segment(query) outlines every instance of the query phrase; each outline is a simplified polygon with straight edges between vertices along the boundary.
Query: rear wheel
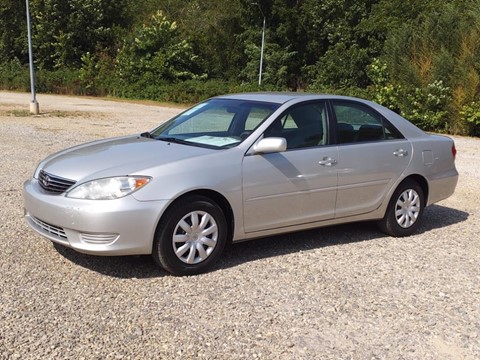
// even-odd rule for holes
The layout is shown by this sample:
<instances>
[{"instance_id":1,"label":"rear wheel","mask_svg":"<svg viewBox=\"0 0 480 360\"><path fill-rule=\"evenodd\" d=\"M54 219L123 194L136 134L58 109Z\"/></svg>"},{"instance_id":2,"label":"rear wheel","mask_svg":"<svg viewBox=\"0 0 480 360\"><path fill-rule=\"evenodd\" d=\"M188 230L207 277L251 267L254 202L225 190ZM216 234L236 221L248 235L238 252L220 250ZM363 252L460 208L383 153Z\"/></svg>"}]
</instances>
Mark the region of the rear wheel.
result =
<instances>
[{"instance_id":1,"label":"rear wheel","mask_svg":"<svg viewBox=\"0 0 480 360\"><path fill-rule=\"evenodd\" d=\"M166 270L176 275L192 275L204 272L217 261L224 249L227 238L227 224L221 208L214 202L204 196L193 196L181 200L173 204L165 213L157 228L152 254L155 261Z\"/></svg>"},{"instance_id":2,"label":"rear wheel","mask_svg":"<svg viewBox=\"0 0 480 360\"><path fill-rule=\"evenodd\" d=\"M396 237L401 237L411 235L418 227L424 210L425 204L424 194L422 189L418 183L412 180L407 180L401 183L394 193L391 199L384 217L378 224L381 230L387 234Z\"/></svg>"}]
</instances>

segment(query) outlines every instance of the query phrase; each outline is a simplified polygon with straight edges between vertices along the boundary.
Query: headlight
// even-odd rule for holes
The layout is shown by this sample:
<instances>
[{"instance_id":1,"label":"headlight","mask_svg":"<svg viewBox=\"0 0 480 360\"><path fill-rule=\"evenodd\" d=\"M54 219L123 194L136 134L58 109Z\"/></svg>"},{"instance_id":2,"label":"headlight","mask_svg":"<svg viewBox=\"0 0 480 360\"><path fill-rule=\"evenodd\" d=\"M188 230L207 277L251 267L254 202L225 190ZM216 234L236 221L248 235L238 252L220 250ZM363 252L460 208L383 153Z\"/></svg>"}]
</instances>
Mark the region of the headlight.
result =
<instances>
[{"instance_id":1,"label":"headlight","mask_svg":"<svg viewBox=\"0 0 480 360\"><path fill-rule=\"evenodd\" d=\"M102 200L117 199L128 195L146 185L151 179L150 177L125 176L121 177L106 178L94 180L84 183L75 187L66 194L67 197L81 199Z\"/></svg>"}]
</instances>

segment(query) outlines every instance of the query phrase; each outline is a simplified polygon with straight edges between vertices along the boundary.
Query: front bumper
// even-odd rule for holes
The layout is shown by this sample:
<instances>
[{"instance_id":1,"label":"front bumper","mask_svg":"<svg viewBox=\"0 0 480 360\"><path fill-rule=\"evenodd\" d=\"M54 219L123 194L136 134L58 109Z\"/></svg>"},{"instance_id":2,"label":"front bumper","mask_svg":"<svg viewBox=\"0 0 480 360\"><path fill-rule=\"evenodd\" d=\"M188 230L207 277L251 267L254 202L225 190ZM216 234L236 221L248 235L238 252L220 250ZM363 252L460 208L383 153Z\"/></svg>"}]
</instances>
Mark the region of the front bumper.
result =
<instances>
[{"instance_id":1,"label":"front bumper","mask_svg":"<svg viewBox=\"0 0 480 360\"><path fill-rule=\"evenodd\" d=\"M24 183L23 194L24 198L25 216L28 225L38 233L52 241L74 249L78 252L97 255L134 255L151 254L156 227L160 218L168 204L168 200L150 201L138 201L131 195L115 200L86 200L66 198L62 195L53 195L45 193L41 188L35 178Z\"/></svg>"}]
</instances>

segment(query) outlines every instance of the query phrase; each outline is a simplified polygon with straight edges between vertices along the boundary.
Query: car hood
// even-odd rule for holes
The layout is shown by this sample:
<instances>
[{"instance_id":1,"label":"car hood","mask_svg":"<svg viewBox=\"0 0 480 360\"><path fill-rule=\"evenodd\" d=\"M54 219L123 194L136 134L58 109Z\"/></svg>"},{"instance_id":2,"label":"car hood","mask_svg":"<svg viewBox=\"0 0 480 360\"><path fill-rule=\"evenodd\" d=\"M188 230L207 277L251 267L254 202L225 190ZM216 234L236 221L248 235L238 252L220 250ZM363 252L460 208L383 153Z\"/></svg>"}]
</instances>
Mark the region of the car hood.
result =
<instances>
[{"instance_id":1,"label":"car hood","mask_svg":"<svg viewBox=\"0 0 480 360\"><path fill-rule=\"evenodd\" d=\"M127 175L150 175L151 169L169 163L189 158L205 155L217 151L210 149L173 143L135 136L129 136L92 142L74 147L55 154L47 158L38 167L51 174L76 181L85 181L105 177Z\"/></svg>"}]
</instances>

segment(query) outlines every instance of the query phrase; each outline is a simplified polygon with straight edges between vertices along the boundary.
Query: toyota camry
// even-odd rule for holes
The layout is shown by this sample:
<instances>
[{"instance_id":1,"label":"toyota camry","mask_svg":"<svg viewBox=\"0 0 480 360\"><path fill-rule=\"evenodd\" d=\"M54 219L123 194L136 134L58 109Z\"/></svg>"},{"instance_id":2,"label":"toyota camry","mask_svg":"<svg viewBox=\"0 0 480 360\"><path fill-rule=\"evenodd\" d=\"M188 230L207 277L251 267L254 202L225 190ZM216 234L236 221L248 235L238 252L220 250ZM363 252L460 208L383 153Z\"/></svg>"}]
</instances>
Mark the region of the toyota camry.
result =
<instances>
[{"instance_id":1,"label":"toyota camry","mask_svg":"<svg viewBox=\"0 0 480 360\"><path fill-rule=\"evenodd\" d=\"M156 128L139 134L97 141L73 147L49 156L40 162L33 175L24 185L25 218L30 228L52 241L83 253L98 255L130 255L151 254L158 265L177 276L205 272L219 259L226 244L265 236L342 223L375 220L382 231L391 236L408 236L417 230L425 207L448 197L454 192L459 177L454 164L456 152L454 142L447 137L424 132L397 114L375 103L351 97L289 93L251 93L215 97L194 106Z\"/></svg>"}]
</instances>

